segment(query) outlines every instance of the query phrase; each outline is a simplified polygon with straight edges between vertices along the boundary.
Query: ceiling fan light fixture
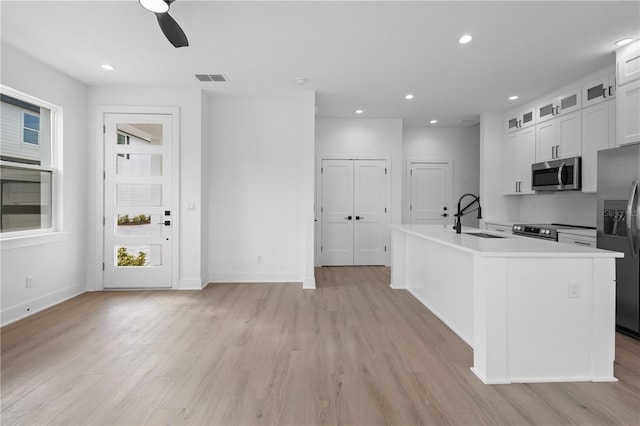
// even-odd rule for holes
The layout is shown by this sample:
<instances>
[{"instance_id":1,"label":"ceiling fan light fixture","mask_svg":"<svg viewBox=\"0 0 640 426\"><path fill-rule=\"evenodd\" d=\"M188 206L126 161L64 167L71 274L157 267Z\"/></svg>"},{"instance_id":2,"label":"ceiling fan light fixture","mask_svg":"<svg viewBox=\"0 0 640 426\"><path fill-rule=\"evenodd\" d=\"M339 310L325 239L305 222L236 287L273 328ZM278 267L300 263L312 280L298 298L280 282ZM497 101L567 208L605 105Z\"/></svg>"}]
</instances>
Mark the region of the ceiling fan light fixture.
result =
<instances>
[{"instance_id":1,"label":"ceiling fan light fixture","mask_svg":"<svg viewBox=\"0 0 640 426\"><path fill-rule=\"evenodd\" d=\"M169 4L163 0L139 0L140 5L146 9L152 12L157 13L165 13L169 11Z\"/></svg>"}]
</instances>

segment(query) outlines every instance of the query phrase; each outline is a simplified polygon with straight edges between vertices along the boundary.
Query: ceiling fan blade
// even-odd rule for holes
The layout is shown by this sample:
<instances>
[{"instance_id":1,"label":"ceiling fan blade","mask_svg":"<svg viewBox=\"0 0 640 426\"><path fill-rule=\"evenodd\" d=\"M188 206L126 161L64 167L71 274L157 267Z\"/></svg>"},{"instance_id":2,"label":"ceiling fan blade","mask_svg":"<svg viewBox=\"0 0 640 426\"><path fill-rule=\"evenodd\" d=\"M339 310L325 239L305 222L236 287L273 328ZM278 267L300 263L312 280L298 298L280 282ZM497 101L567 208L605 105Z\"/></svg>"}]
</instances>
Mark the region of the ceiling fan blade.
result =
<instances>
[{"instance_id":1,"label":"ceiling fan blade","mask_svg":"<svg viewBox=\"0 0 640 426\"><path fill-rule=\"evenodd\" d=\"M176 48L188 46L188 41L186 35L176 21L167 13L156 13L157 20L162 31L166 37L171 43Z\"/></svg>"}]
</instances>

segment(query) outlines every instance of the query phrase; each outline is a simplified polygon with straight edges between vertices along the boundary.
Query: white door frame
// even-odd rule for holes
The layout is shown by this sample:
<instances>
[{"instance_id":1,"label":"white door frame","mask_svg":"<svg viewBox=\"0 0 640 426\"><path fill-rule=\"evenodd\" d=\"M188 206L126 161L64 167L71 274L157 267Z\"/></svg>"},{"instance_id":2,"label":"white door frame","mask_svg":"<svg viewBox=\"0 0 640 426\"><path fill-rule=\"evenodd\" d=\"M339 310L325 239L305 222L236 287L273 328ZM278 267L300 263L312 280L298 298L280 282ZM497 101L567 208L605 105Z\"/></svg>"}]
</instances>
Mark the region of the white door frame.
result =
<instances>
[{"instance_id":1,"label":"white door frame","mask_svg":"<svg viewBox=\"0 0 640 426\"><path fill-rule=\"evenodd\" d=\"M95 249L96 257L93 268L98 288L94 290L104 290L103 260L104 256L104 228L103 224L104 204L104 122L104 114L155 114L172 116L172 137L171 158L172 175L171 190L173 197L171 215L172 229L171 289L179 289L179 260L180 209L179 164L179 149L180 143L179 139L180 131L179 126L180 120L178 107L149 107L127 106L98 106L96 112L96 147L95 194L96 212L93 220L96 225L95 234Z\"/></svg>"},{"instance_id":2,"label":"white door frame","mask_svg":"<svg viewBox=\"0 0 640 426\"><path fill-rule=\"evenodd\" d=\"M449 194L447 202L448 206L449 215L446 221L449 224L453 224L453 191L454 160L450 158L432 158L410 157L406 159L405 168L404 183L405 201L404 208L403 223L410 223L411 185L410 186L411 178L411 167L413 163L447 164L449 168L448 184L449 190Z\"/></svg>"},{"instance_id":3,"label":"white door frame","mask_svg":"<svg viewBox=\"0 0 640 426\"><path fill-rule=\"evenodd\" d=\"M321 169L323 160L386 160L387 170L385 181L386 200L387 210L385 217L385 244L387 247L385 265L390 266L391 257L390 242L390 227L389 227L392 208L391 203L391 183L392 169L391 156L364 154L352 154L345 154L327 155L316 158L316 177L315 224L315 251L314 260L315 266L323 266L321 258L322 228L322 214L320 210L322 199L322 180Z\"/></svg>"}]
</instances>

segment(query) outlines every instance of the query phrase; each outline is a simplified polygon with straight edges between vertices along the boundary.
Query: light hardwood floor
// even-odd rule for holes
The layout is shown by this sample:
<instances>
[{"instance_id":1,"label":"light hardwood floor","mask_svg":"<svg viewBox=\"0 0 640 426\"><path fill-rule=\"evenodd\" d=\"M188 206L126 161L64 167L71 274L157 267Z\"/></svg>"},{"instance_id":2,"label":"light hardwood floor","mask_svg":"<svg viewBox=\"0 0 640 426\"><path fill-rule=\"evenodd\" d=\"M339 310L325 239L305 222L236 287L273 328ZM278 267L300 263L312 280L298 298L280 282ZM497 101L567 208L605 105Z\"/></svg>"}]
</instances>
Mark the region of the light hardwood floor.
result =
<instances>
[{"instance_id":1,"label":"light hardwood floor","mask_svg":"<svg viewBox=\"0 0 640 426\"><path fill-rule=\"evenodd\" d=\"M318 290L302 290L299 284L215 284L198 293L161 291L88 293L1 329L1 424L134 424L301 425L305 424L350 425L476 424L543 425L578 424L640 424L640 342L618 334L615 372L619 383L579 383L484 385L471 373L472 350L406 291L389 289L389 268L375 267L342 268L327 267L316 269Z\"/></svg>"}]
</instances>

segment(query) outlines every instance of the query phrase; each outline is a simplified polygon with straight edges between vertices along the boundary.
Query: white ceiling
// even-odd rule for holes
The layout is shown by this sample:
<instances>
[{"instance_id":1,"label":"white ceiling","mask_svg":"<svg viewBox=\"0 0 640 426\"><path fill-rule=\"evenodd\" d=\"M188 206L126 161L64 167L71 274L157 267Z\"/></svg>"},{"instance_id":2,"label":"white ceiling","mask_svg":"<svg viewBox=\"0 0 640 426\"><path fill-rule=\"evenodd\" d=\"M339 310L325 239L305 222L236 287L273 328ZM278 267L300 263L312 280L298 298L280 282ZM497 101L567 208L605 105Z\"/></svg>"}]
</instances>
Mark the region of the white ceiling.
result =
<instances>
[{"instance_id":1,"label":"white ceiling","mask_svg":"<svg viewBox=\"0 0 640 426\"><path fill-rule=\"evenodd\" d=\"M482 111L504 111L614 63L614 42L624 37L640 37L640 1L501 2L361 1L278 2L212 1L178 0L172 4L170 13L186 32L191 46L175 50L163 36L152 13L143 9L136 1L0 1L2 41L28 53L91 86L127 86L193 88L230 96L262 97L287 96L303 90L316 90L318 116L354 118L359 107L365 111L361 118L403 118L405 125L428 125L429 119L438 118L438 126L454 126L462 119L476 119ZM199 73L227 75L228 83L201 83L193 75ZM475 39L467 45L457 44L458 37L469 32ZM111 73L100 69L104 62L116 67ZM506 98L514 93L521 97L515 104ZM309 80L301 87L295 81L300 76ZM416 95L412 101L403 100L407 92Z\"/></svg>"}]
</instances>

